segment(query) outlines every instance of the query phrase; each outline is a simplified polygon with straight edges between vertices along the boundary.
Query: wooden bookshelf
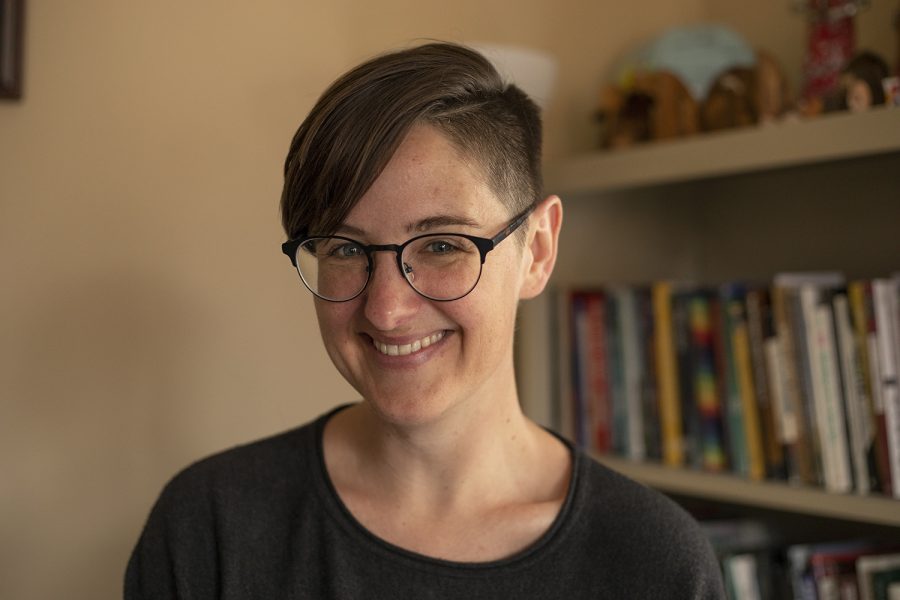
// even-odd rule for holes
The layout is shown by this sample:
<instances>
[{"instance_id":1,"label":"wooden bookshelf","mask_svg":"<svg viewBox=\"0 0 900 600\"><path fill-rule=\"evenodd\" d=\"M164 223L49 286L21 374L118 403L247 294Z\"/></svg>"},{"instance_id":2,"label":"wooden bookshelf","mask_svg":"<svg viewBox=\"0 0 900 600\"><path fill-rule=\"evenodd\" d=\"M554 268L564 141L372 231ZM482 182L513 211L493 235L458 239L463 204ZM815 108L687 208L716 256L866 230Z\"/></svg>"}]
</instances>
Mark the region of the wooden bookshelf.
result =
<instances>
[{"instance_id":1,"label":"wooden bookshelf","mask_svg":"<svg viewBox=\"0 0 900 600\"><path fill-rule=\"evenodd\" d=\"M834 113L811 119L696 135L680 139L642 144L626 149L598 152L550 163L545 174L548 190L568 196L594 195L608 191L740 174L900 151L900 108L879 107L863 113Z\"/></svg>"},{"instance_id":2,"label":"wooden bookshelf","mask_svg":"<svg viewBox=\"0 0 900 600\"><path fill-rule=\"evenodd\" d=\"M781 270L841 269L851 277L886 275L900 269L900 108L879 108L863 113L826 115L815 119L736 130L571 157L549 164L544 174L548 192L562 195L566 208L559 260L552 285L562 289L621 282L648 282L667 277L717 281L750 275L764 279ZM900 529L900 500L874 495L834 494L821 489L772 482L756 482L728 474L712 474L605 456L597 459L627 476L672 495L781 514L804 516L827 536L831 527L838 536L840 522L851 522L895 536ZM554 344L556 311L551 292L521 305L517 352L519 388L525 410L540 423L554 428L553 399L559 397L559 350Z\"/></svg>"},{"instance_id":3,"label":"wooden bookshelf","mask_svg":"<svg viewBox=\"0 0 900 600\"><path fill-rule=\"evenodd\" d=\"M728 474L714 474L669 467L654 463L638 462L607 455L596 455L597 460L613 469L637 481L666 493L689 496L700 499L823 517L900 528L900 501L880 496L870 496L831 493L817 488L795 486L784 483L768 481L756 482Z\"/></svg>"}]
</instances>

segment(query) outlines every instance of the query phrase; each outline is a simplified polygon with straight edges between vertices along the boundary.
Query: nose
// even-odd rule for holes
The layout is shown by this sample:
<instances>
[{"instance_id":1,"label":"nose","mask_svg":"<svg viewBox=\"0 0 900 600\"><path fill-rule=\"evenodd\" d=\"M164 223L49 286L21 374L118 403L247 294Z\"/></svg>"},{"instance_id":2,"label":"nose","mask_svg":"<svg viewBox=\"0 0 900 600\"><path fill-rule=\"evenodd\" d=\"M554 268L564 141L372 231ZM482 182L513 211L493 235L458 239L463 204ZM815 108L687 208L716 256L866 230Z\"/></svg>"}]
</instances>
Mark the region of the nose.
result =
<instances>
[{"instance_id":1,"label":"nose","mask_svg":"<svg viewBox=\"0 0 900 600\"><path fill-rule=\"evenodd\" d=\"M397 268L396 255L391 252L376 252L373 257L374 269L364 293L364 313L369 322L380 331L390 331L401 327L416 311L424 298L414 291Z\"/></svg>"}]
</instances>

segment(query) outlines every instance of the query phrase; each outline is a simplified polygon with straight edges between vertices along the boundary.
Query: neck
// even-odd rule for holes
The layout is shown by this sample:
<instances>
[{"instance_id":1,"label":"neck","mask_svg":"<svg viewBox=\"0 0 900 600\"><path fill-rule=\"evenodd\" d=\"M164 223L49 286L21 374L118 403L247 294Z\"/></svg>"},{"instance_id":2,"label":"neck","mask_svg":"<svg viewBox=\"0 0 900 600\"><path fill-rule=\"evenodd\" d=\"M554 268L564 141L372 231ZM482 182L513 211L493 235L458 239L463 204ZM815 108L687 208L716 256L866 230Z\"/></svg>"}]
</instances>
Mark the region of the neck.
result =
<instances>
[{"instance_id":1,"label":"neck","mask_svg":"<svg viewBox=\"0 0 900 600\"><path fill-rule=\"evenodd\" d=\"M417 505L423 510L437 511L468 504L477 499L489 502L505 495L515 495L521 492L527 470L538 447L536 436L543 433L523 416L514 392L498 397L477 399L455 407L434 422L404 427L385 421L368 404L363 403L337 415L334 422L335 437L343 440L343 446L353 457L350 464L360 484L408 507ZM334 458L350 458L332 444Z\"/></svg>"}]
</instances>

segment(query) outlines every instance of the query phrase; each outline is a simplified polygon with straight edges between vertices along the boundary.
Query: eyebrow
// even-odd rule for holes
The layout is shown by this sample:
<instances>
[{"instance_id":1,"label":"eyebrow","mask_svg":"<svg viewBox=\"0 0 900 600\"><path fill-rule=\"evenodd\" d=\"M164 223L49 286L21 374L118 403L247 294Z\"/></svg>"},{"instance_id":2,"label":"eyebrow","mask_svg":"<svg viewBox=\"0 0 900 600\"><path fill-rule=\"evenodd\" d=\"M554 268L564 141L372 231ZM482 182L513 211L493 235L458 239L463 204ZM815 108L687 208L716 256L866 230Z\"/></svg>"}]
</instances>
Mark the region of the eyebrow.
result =
<instances>
[{"instance_id":1,"label":"eyebrow","mask_svg":"<svg viewBox=\"0 0 900 600\"><path fill-rule=\"evenodd\" d=\"M467 217L456 215L436 215L419 221L407 224L406 229L409 234L415 231L421 232L425 232L439 228L448 227L462 227L479 228L480 224L476 221ZM362 229L346 224L342 224L337 228L336 233L362 237L366 237L366 232Z\"/></svg>"}]
</instances>

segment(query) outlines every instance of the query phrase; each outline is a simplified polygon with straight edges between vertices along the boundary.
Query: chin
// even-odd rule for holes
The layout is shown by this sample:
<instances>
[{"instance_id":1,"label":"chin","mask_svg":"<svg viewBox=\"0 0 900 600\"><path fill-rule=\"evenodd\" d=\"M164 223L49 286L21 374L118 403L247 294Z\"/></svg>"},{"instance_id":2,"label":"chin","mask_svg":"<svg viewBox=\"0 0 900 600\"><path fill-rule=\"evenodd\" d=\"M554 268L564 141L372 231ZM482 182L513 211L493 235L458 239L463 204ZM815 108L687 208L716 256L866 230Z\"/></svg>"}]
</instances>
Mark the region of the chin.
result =
<instances>
[{"instance_id":1,"label":"chin","mask_svg":"<svg viewBox=\"0 0 900 600\"><path fill-rule=\"evenodd\" d=\"M386 395L382 394L371 394L364 397L364 402L369 406L376 416L386 423L399 427L410 428L425 426L438 421L451 409L451 403L447 400L441 400L438 395L431 393L407 397L403 393Z\"/></svg>"}]
</instances>

